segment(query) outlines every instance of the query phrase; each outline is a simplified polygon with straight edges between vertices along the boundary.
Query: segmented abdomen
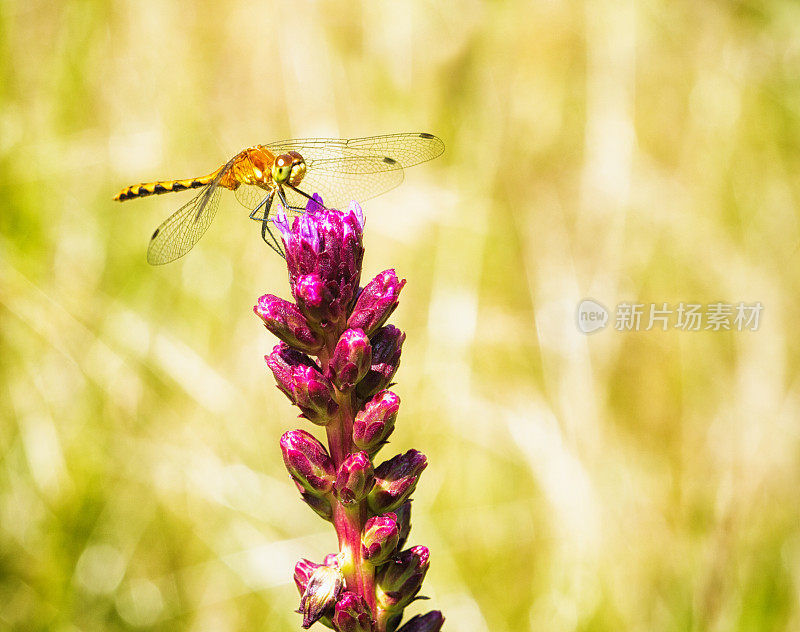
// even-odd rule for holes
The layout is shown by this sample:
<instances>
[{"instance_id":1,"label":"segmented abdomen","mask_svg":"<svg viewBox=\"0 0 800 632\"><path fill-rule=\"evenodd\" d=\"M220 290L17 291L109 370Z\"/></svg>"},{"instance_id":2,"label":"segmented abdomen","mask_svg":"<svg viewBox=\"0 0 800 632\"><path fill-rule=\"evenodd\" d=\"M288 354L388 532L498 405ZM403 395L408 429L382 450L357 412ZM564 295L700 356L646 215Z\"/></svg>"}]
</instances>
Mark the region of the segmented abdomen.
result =
<instances>
[{"instance_id":1,"label":"segmented abdomen","mask_svg":"<svg viewBox=\"0 0 800 632\"><path fill-rule=\"evenodd\" d=\"M170 192L203 187L211 182L216 174L210 174L210 175L198 178L179 180L160 181L133 185L123 188L114 199L119 201L156 194L160 194Z\"/></svg>"}]
</instances>

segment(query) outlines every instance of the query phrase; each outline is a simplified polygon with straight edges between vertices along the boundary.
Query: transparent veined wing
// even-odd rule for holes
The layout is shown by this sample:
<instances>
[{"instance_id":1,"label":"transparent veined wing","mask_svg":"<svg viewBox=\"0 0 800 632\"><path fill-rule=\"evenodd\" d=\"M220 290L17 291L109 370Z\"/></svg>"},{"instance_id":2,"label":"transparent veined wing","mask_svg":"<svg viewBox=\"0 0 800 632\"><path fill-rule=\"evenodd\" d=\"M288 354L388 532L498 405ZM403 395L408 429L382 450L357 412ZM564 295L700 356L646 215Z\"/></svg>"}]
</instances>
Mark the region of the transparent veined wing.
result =
<instances>
[{"instance_id":1,"label":"transparent veined wing","mask_svg":"<svg viewBox=\"0 0 800 632\"><path fill-rule=\"evenodd\" d=\"M213 182L201 189L195 197L175 212L156 229L151 238L147 253L147 261L152 265L161 265L175 260L186 254L202 236L210 225L218 209L221 192L221 188L217 186L219 177Z\"/></svg>"},{"instance_id":2,"label":"transparent veined wing","mask_svg":"<svg viewBox=\"0 0 800 632\"><path fill-rule=\"evenodd\" d=\"M352 199L360 202L384 193L401 184L405 173L392 162L387 162L383 156L350 156L352 157L317 159L308 164L307 173L298 187L307 194L320 193L326 207L346 209ZM290 204L305 206L305 199L299 200L301 196L291 191L293 197L289 199Z\"/></svg>"},{"instance_id":3,"label":"transparent veined wing","mask_svg":"<svg viewBox=\"0 0 800 632\"><path fill-rule=\"evenodd\" d=\"M317 160L342 158L360 156L375 156L389 158L397 163L395 168L400 169L416 165L438 157L444 152L444 143L436 136L426 133L403 133L351 139L315 138L283 140L263 146L276 154L297 151L309 162Z\"/></svg>"},{"instance_id":4,"label":"transparent veined wing","mask_svg":"<svg viewBox=\"0 0 800 632\"><path fill-rule=\"evenodd\" d=\"M254 185L241 184L235 191L235 195L240 204L253 211L264 199L269 193L269 191Z\"/></svg>"}]
</instances>

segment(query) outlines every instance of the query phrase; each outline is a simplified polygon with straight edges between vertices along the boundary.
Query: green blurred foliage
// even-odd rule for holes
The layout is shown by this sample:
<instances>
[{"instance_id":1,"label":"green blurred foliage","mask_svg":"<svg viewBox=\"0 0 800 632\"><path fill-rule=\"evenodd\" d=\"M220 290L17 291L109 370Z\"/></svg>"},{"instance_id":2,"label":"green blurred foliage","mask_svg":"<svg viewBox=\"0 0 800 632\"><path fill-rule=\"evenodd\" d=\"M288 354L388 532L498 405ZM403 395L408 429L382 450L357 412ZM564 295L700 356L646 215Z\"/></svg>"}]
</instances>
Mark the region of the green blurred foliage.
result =
<instances>
[{"instance_id":1,"label":"green blurred foliage","mask_svg":"<svg viewBox=\"0 0 800 632\"><path fill-rule=\"evenodd\" d=\"M392 266L409 281L393 321L408 333L397 389L404 403L391 450L422 449L431 461L415 497L413 542L430 546L433 563L425 591L448 618L446 630L474 631L800 630L800 575L798 339L790 331L800 317L797 199L800 194L800 6L794 0L396 3L0 2L0 627L11 630L287 630L299 628L291 566L300 555L318 559L336 547L334 533L298 501L279 458L278 436L299 422L268 376L262 357L274 344L249 310L260 293L288 294L284 271L231 195L214 224L189 257L159 269L144 264L148 235L188 194L117 204L110 199L123 184L206 173L246 146L288 137L365 135L418 130L437 132L449 146L444 158L409 171L404 187L367 203L366 276ZM765 307L758 332L605 331L586 337L575 326L575 308L584 296L606 303L762 302Z\"/></svg>"}]
</instances>

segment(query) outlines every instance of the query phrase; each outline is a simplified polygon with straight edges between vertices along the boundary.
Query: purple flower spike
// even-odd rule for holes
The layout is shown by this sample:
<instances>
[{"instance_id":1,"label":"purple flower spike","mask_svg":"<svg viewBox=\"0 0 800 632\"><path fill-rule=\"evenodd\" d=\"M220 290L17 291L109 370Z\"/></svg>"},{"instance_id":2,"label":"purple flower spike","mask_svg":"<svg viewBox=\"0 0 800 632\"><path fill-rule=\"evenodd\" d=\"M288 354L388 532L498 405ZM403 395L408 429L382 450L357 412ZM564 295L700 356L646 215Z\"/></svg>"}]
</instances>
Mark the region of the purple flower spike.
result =
<instances>
[{"instance_id":1,"label":"purple flower spike","mask_svg":"<svg viewBox=\"0 0 800 632\"><path fill-rule=\"evenodd\" d=\"M274 347L272 354L265 357L267 364L273 372L279 389L302 411L302 415L317 425L327 425L338 408L331 383L324 377L315 363L304 354L290 348L284 343L280 343Z\"/></svg>"},{"instance_id":2,"label":"purple flower spike","mask_svg":"<svg viewBox=\"0 0 800 632\"><path fill-rule=\"evenodd\" d=\"M352 328L361 328L368 336L382 326L396 308L398 304L399 294L407 281L399 280L393 268L379 273L361 292L348 321L348 326Z\"/></svg>"},{"instance_id":3,"label":"purple flower spike","mask_svg":"<svg viewBox=\"0 0 800 632\"><path fill-rule=\"evenodd\" d=\"M288 345L298 350L308 353L315 353L321 349L323 342L322 336L313 331L300 311L294 304L273 295L268 294L259 298L258 302L253 311L262 319L267 329Z\"/></svg>"},{"instance_id":4,"label":"purple flower spike","mask_svg":"<svg viewBox=\"0 0 800 632\"><path fill-rule=\"evenodd\" d=\"M363 409L356 415L353 428L353 442L359 448L373 455L384 444L394 428L395 422L399 408L400 400L398 396L392 392L384 390L377 393L365 404Z\"/></svg>"},{"instance_id":5,"label":"purple flower spike","mask_svg":"<svg viewBox=\"0 0 800 632\"><path fill-rule=\"evenodd\" d=\"M444 619L438 610L409 619L401 629L405 607L418 598L428 567L428 548L419 546L404 550L411 526L411 496L427 463L425 455L413 449L373 466L373 458L389 439L396 424L401 399L388 389L398 368L406 334L386 322L397 306L404 283L391 268L381 272L360 290L364 215L356 202L343 212L325 208L316 193L303 211L291 217L278 205L273 221L283 241L293 303L269 294L261 297L253 310L281 341L266 358L279 388L307 419L326 428L327 447L303 429L286 432L280 440L284 462L304 502L337 530L338 552L327 555L321 565L303 558L295 565L294 580L301 595L300 608L305 629L317 621L338 632L440 632ZM417 142L428 143L434 137L420 133Z\"/></svg>"},{"instance_id":6,"label":"purple flower spike","mask_svg":"<svg viewBox=\"0 0 800 632\"><path fill-rule=\"evenodd\" d=\"M329 616L333 613L334 605L343 585L343 578L340 571L334 567L320 566L311 574L300 602L300 611L303 615L302 627L306 629L324 616Z\"/></svg>"},{"instance_id":7,"label":"purple flower spike","mask_svg":"<svg viewBox=\"0 0 800 632\"><path fill-rule=\"evenodd\" d=\"M373 628L373 621L368 607L362 598L357 594L350 592L345 592L339 598L335 606L335 612L333 618L333 623L337 632L372 632Z\"/></svg>"},{"instance_id":8,"label":"purple flower spike","mask_svg":"<svg viewBox=\"0 0 800 632\"><path fill-rule=\"evenodd\" d=\"M334 487L338 498L344 504L353 504L362 501L372 488L375 481L373 467L367 453L363 451L351 454L343 461L338 470Z\"/></svg>"},{"instance_id":9,"label":"purple flower spike","mask_svg":"<svg viewBox=\"0 0 800 632\"><path fill-rule=\"evenodd\" d=\"M357 387L357 393L362 397L369 397L378 391L389 386L393 377L397 370L399 365L402 347L406 335L391 324L376 331L371 339L372 349L372 364L366 375Z\"/></svg>"},{"instance_id":10,"label":"purple flower spike","mask_svg":"<svg viewBox=\"0 0 800 632\"><path fill-rule=\"evenodd\" d=\"M306 491L317 496L329 493L332 489L336 478L334 465L324 446L309 433L303 430L293 430L285 433L281 438L280 443L286 468L297 483Z\"/></svg>"},{"instance_id":11,"label":"purple flower spike","mask_svg":"<svg viewBox=\"0 0 800 632\"><path fill-rule=\"evenodd\" d=\"M393 560L387 563L379 569L377 577L378 588L376 592L378 605L385 610L389 611L402 609L413 600L419 591L429 567L429 550L424 546L416 546L402 552Z\"/></svg>"},{"instance_id":12,"label":"purple flower spike","mask_svg":"<svg viewBox=\"0 0 800 632\"><path fill-rule=\"evenodd\" d=\"M362 556L375 566L382 564L392 555L397 547L399 539L399 527L396 513L387 513L369 519L365 524L362 540Z\"/></svg>"},{"instance_id":13,"label":"purple flower spike","mask_svg":"<svg viewBox=\"0 0 800 632\"><path fill-rule=\"evenodd\" d=\"M427 465L427 460L424 454L416 450L412 449L407 452L396 456L389 460L384 462L375 469L375 484L368 497L369 507L377 514L393 510L405 502L414 491L420 475Z\"/></svg>"},{"instance_id":14,"label":"purple flower spike","mask_svg":"<svg viewBox=\"0 0 800 632\"><path fill-rule=\"evenodd\" d=\"M349 329L344 331L339 340L330 361L328 368L328 376L336 388L343 392L349 391L364 377L371 366L372 351L369 339L360 329Z\"/></svg>"},{"instance_id":15,"label":"purple flower spike","mask_svg":"<svg viewBox=\"0 0 800 632\"><path fill-rule=\"evenodd\" d=\"M439 632L444 622L444 617L440 611L431 611L423 615L417 615L404 624L397 632Z\"/></svg>"}]
</instances>

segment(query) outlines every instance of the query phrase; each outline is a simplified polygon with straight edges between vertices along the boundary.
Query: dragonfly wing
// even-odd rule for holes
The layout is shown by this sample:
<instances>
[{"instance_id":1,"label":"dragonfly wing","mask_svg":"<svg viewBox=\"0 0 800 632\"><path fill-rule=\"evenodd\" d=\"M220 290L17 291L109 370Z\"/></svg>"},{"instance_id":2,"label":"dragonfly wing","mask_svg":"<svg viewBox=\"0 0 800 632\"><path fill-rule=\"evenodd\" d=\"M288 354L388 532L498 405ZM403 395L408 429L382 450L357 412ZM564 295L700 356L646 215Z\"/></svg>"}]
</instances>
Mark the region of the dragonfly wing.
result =
<instances>
[{"instance_id":1,"label":"dragonfly wing","mask_svg":"<svg viewBox=\"0 0 800 632\"><path fill-rule=\"evenodd\" d=\"M387 162L385 156L349 156L351 157L318 159L307 163L309 169L298 187L307 194L319 193L327 207L345 208L351 200L363 201L384 193L401 184L404 178L404 171L393 161Z\"/></svg>"},{"instance_id":2,"label":"dragonfly wing","mask_svg":"<svg viewBox=\"0 0 800 632\"><path fill-rule=\"evenodd\" d=\"M398 168L409 167L436 158L444 152L444 143L435 135L424 133L404 133L351 139L312 138L285 140L263 146L276 154L297 151L308 161L363 156L373 156L387 157L395 161Z\"/></svg>"},{"instance_id":3,"label":"dragonfly wing","mask_svg":"<svg viewBox=\"0 0 800 632\"><path fill-rule=\"evenodd\" d=\"M191 200L179 209L159 226L153 234L151 238L147 253L147 261L152 265L161 265L175 260L186 254L202 236L210 225L217 211L221 194L221 188L217 186L218 179L205 187Z\"/></svg>"},{"instance_id":4,"label":"dragonfly wing","mask_svg":"<svg viewBox=\"0 0 800 632\"><path fill-rule=\"evenodd\" d=\"M269 195L269 191L254 185L240 184L238 188L235 191L235 195L240 204L249 209L253 210Z\"/></svg>"},{"instance_id":5,"label":"dragonfly wing","mask_svg":"<svg viewBox=\"0 0 800 632\"><path fill-rule=\"evenodd\" d=\"M404 168L416 165L433 159L441 155L444 151L444 144L442 140L432 134L424 133L413 133L411 134L394 134L353 139L347 140L347 151L362 153L369 155L382 155L393 159L401 164Z\"/></svg>"}]
</instances>

